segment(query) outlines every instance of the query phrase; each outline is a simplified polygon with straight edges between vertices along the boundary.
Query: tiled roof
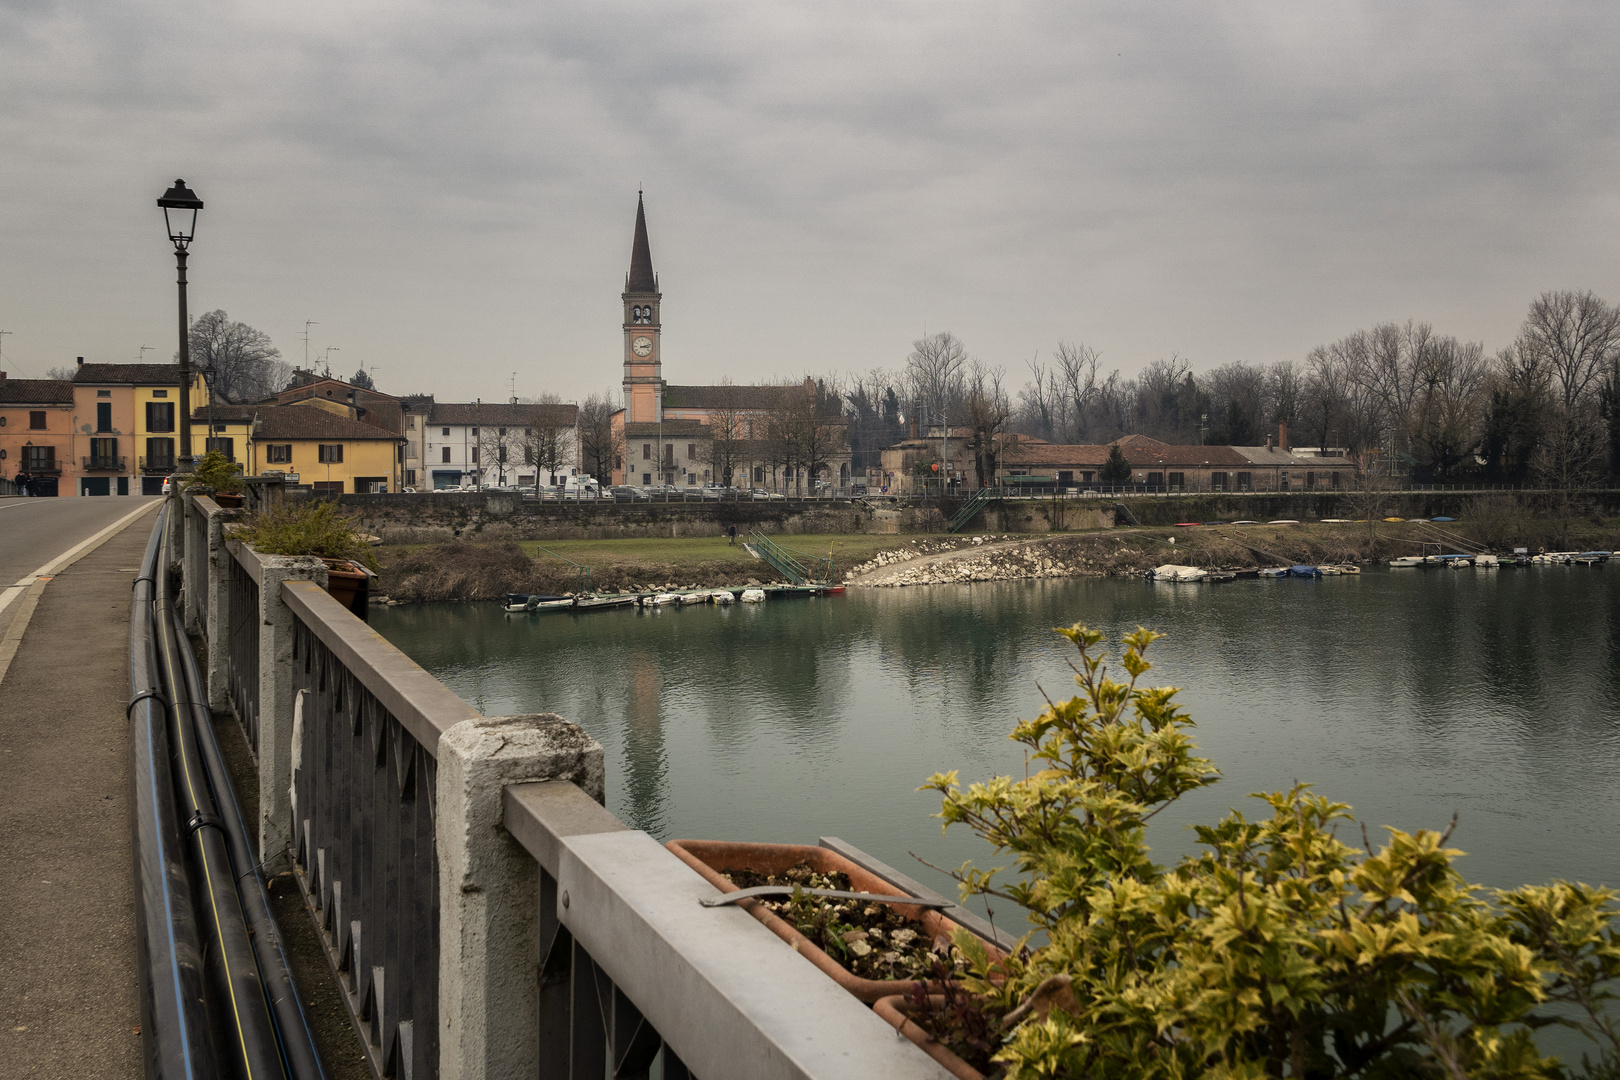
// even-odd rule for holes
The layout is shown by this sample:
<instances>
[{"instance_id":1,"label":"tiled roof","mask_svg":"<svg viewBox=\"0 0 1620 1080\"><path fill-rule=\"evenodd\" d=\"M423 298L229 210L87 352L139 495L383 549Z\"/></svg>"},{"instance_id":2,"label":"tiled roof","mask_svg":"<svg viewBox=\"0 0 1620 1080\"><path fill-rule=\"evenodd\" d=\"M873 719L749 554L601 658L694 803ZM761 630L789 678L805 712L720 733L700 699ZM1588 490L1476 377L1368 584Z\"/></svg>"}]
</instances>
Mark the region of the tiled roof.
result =
<instances>
[{"instance_id":1,"label":"tiled roof","mask_svg":"<svg viewBox=\"0 0 1620 1080\"><path fill-rule=\"evenodd\" d=\"M258 413L259 425L253 435L258 440L295 439L368 440L399 441L400 437L376 426L337 415L317 406L294 404L261 409Z\"/></svg>"},{"instance_id":2,"label":"tiled roof","mask_svg":"<svg viewBox=\"0 0 1620 1080\"><path fill-rule=\"evenodd\" d=\"M1254 446L1250 447L1232 447L1231 449L1242 457L1246 464L1284 468L1307 468L1350 467L1355 464L1348 458L1341 456L1301 456L1274 447Z\"/></svg>"},{"instance_id":3,"label":"tiled roof","mask_svg":"<svg viewBox=\"0 0 1620 1080\"><path fill-rule=\"evenodd\" d=\"M534 426L549 426L572 427L577 422L578 406L569 404L446 403L434 402L428 412L428 424L503 426L511 427Z\"/></svg>"},{"instance_id":4,"label":"tiled roof","mask_svg":"<svg viewBox=\"0 0 1620 1080\"><path fill-rule=\"evenodd\" d=\"M261 407L255 404L234 404L215 402L211 413L208 405L199 405L193 409L192 422L207 424L211 415L216 423L242 424L251 422L255 414Z\"/></svg>"},{"instance_id":5,"label":"tiled roof","mask_svg":"<svg viewBox=\"0 0 1620 1080\"><path fill-rule=\"evenodd\" d=\"M806 392L803 383L792 383L785 385L666 385L663 397L663 406L667 409L695 408L700 409L716 409L727 403L733 409L766 410L780 407L785 397Z\"/></svg>"},{"instance_id":6,"label":"tiled roof","mask_svg":"<svg viewBox=\"0 0 1620 1080\"><path fill-rule=\"evenodd\" d=\"M65 380L43 379L0 379L0 403L9 404L73 404L72 382Z\"/></svg>"},{"instance_id":7,"label":"tiled roof","mask_svg":"<svg viewBox=\"0 0 1620 1080\"><path fill-rule=\"evenodd\" d=\"M655 422L626 423L624 431L625 437L638 439L662 437L667 440L697 437L710 438L710 432L707 424L697 420L665 420L661 425Z\"/></svg>"},{"instance_id":8,"label":"tiled roof","mask_svg":"<svg viewBox=\"0 0 1620 1080\"><path fill-rule=\"evenodd\" d=\"M102 383L180 386L178 364L140 363L86 363L78 366L73 379L74 383Z\"/></svg>"},{"instance_id":9,"label":"tiled roof","mask_svg":"<svg viewBox=\"0 0 1620 1080\"><path fill-rule=\"evenodd\" d=\"M1240 467L1248 463L1246 458L1233 447L1214 445L1175 446L1142 436L1128 436L1117 441L1128 463L1134 467L1203 468ZM1004 456L1004 463L1022 465L1100 467L1109 459L1111 445L1024 443L1008 449Z\"/></svg>"}]
</instances>

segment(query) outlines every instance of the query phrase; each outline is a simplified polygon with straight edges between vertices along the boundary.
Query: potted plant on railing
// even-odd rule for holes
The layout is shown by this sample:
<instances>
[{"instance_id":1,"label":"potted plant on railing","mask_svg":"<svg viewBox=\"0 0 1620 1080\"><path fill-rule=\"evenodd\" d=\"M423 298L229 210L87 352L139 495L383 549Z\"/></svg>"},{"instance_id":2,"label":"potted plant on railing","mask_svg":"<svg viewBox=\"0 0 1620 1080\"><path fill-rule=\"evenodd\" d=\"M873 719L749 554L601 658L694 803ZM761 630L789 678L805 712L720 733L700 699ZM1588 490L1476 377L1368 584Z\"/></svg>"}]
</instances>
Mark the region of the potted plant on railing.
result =
<instances>
[{"instance_id":1,"label":"potted plant on railing","mask_svg":"<svg viewBox=\"0 0 1620 1080\"><path fill-rule=\"evenodd\" d=\"M370 579L375 575L375 562L367 542L351 520L339 512L335 503L327 500L280 501L248 520L232 538L248 543L260 554L318 557L328 566L328 593L361 618L366 618Z\"/></svg>"},{"instance_id":2,"label":"potted plant on railing","mask_svg":"<svg viewBox=\"0 0 1620 1080\"><path fill-rule=\"evenodd\" d=\"M1141 629L1125 638L1124 682L1108 678L1097 632L1078 625L1062 631L1079 648L1079 694L1018 725L1011 736L1027 748L1032 767L1024 778L999 777L961 789L954 773L937 774L924 786L942 794L945 825L964 824L1014 860L1019 879L1007 882L967 864L955 875L965 895L993 896L1023 909L1044 938L997 959L959 932L969 973L878 1002L876 1010L960 1078L1196 1077L1255 1080L1262 1077L1563 1077L1571 1074L1537 1048L1531 1032L1549 1023L1576 1029L1590 1038L1600 1056L1587 1075L1611 1077L1620 1065L1620 1029L1603 1011L1620 968L1613 891L1569 883L1489 893L1463 880L1446 845L1450 832L1393 830L1377 852L1347 846L1349 807L1313 794L1305 784L1262 796L1270 815L1251 822L1238 813L1195 831L1204 850L1169 870L1149 860L1145 824L1182 795L1216 781L1186 731L1192 721L1174 704L1175 688L1139 688L1154 633Z\"/></svg>"},{"instance_id":3,"label":"potted plant on railing","mask_svg":"<svg viewBox=\"0 0 1620 1080\"><path fill-rule=\"evenodd\" d=\"M221 507L238 507L242 505L245 489L239 465L229 460L222 452L215 450L207 453L197 464L195 470L185 481L185 488L204 487L212 489L212 498Z\"/></svg>"},{"instance_id":4,"label":"potted plant on railing","mask_svg":"<svg viewBox=\"0 0 1620 1080\"><path fill-rule=\"evenodd\" d=\"M894 885L830 849L804 845L675 840L665 846L723 893L767 885L793 888L787 895L741 900L738 904L861 1001L872 1003L886 996L909 993L920 981L935 977L943 961L946 971L965 975L965 958L953 944L953 934L963 928L936 910L912 904L820 896L811 890L833 890L892 897L901 895Z\"/></svg>"}]
</instances>

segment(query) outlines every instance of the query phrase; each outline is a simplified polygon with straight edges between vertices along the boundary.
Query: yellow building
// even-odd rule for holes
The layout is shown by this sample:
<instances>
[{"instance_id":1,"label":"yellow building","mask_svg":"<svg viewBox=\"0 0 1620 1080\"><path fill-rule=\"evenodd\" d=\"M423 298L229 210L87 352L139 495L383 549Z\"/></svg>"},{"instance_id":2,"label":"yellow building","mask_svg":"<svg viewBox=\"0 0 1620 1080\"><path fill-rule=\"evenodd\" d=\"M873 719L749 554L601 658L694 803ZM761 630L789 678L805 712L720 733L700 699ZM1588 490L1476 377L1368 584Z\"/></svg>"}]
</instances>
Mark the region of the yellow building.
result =
<instances>
[{"instance_id":1,"label":"yellow building","mask_svg":"<svg viewBox=\"0 0 1620 1080\"><path fill-rule=\"evenodd\" d=\"M247 439L247 455L243 465L250 476L269 472L286 474L291 482L309 485L319 494L399 492L404 437L323 407L328 403L308 403L259 407Z\"/></svg>"},{"instance_id":2,"label":"yellow building","mask_svg":"<svg viewBox=\"0 0 1620 1080\"><path fill-rule=\"evenodd\" d=\"M175 470L179 454L179 371L177 365L154 363L86 364L81 356L73 378L74 398L72 477L64 473L61 495L160 494L164 478ZM193 371L192 402L205 400L201 374ZM201 454L201 431L194 435L192 450Z\"/></svg>"},{"instance_id":3,"label":"yellow building","mask_svg":"<svg viewBox=\"0 0 1620 1080\"><path fill-rule=\"evenodd\" d=\"M254 417L262 406L250 404L243 405L215 402L210 409L206 404L194 407L192 418L193 443L199 455L208 451L219 450L230 461L245 465Z\"/></svg>"}]
</instances>

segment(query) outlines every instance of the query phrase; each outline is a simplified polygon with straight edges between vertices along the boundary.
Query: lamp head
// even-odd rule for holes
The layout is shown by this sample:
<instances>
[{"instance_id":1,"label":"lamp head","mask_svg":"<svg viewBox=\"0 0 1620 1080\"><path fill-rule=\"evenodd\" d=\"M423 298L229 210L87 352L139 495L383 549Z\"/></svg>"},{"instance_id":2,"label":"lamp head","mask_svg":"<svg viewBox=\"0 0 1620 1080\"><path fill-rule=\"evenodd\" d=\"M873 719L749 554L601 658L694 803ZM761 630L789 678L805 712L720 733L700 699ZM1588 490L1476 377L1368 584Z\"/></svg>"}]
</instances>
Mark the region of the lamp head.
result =
<instances>
[{"instance_id":1,"label":"lamp head","mask_svg":"<svg viewBox=\"0 0 1620 1080\"><path fill-rule=\"evenodd\" d=\"M197 212L205 205L185 184L183 180L177 179L172 187L157 200L157 205L163 209L169 237L178 249L184 250L194 237Z\"/></svg>"}]
</instances>

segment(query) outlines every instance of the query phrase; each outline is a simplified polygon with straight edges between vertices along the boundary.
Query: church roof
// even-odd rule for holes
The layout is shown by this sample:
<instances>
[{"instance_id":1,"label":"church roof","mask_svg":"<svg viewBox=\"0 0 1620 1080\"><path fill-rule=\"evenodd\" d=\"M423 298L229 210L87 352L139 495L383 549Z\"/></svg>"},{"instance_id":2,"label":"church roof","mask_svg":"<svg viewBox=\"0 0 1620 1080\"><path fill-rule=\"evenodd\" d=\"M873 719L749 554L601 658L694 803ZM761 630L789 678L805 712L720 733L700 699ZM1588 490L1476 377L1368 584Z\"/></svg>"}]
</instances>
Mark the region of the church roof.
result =
<instances>
[{"instance_id":1,"label":"church roof","mask_svg":"<svg viewBox=\"0 0 1620 1080\"><path fill-rule=\"evenodd\" d=\"M654 438L661 437L666 440L673 440L678 438L709 437L710 431L709 426L697 420L680 420L666 419L660 424L656 422L634 422L623 425L625 438Z\"/></svg>"},{"instance_id":2,"label":"church roof","mask_svg":"<svg viewBox=\"0 0 1620 1080\"><path fill-rule=\"evenodd\" d=\"M807 390L802 382L781 384L751 385L731 384L709 385L684 385L666 384L663 394L664 409L713 409L726 408L751 411L766 411L778 408L792 401L794 396L804 394Z\"/></svg>"},{"instance_id":3,"label":"church roof","mask_svg":"<svg viewBox=\"0 0 1620 1080\"><path fill-rule=\"evenodd\" d=\"M653 293L657 291L656 277L653 270L642 198L639 192L630 271L627 279L626 293Z\"/></svg>"}]
</instances>

